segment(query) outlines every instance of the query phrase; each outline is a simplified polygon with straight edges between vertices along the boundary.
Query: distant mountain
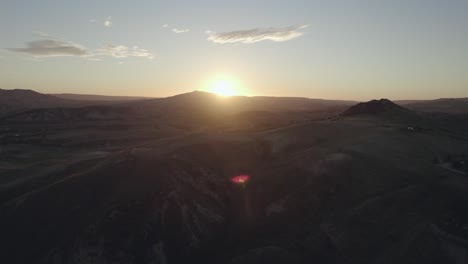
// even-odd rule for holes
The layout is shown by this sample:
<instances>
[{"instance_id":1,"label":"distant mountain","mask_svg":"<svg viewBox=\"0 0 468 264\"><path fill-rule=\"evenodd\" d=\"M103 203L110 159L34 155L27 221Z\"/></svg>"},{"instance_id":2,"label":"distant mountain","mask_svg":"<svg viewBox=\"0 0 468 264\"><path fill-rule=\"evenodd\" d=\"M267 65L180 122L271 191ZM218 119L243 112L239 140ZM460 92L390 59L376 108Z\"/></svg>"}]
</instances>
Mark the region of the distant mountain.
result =
<instances>
[{"instance_id":1,"label":"distant mountain","mask_svg":"<svg viewBox=\"0 0 468 264\"><path fill-rule=\"evenodd\" d=\"M84 107L57 107L34 109L24 111L19 113L14 113L6 116L3 118L10 121L29 122L55 122L74 121L97 120L116 120L135 117L135 114L127 107L123 107L116 105L91 105Z\"/></svg>"},{"instance_id":2,"label":"distant mountain","mask_svg":"<svg viewBox=\"0 0 468 264\"><path fill-rule=\"evenodd\" d=\"M177 95L165 98L154 98L115 96L89 95L69 94L43 94L30 90L4 90L0 89L0 116L8 114L12 114L40 108L50 108L83 107L91 105L108 105L118 102L120 106L145 115L158 115L189 114L204 112L216 115L230 113L236 113L248 111L290 112L307 111L315 111L328 110L347 107L357 102L351 101L314 99L294 97L270 97L262 96L256 97L236 96L225 98L208 92L196 91Z\"/></svg>"},{"instance_id":3,"label":"distant mountain","mask_svg":"<svg viewBox=\"0 0 468 264\"><path fill-rule=\"evenodd\" d=\"M153 98L148 97L126 96L112 96L102 95L82 94L76 94L64 93L60 94L50 94L58 98L74 100L87 101L99 101L97 102L106 101L131 101L149 99L155 99Z\"/></svg>"},{"instance_id":4,"label":"distant mountain","mask_svg":"<svg viewBox=\"0 0 468 264\"><path fill-rule=\"evenodd\" d=\"M464 114L468 113L468 98L443 98L441 99L432 100L410 101L398 101L398 105L399 104L409 109L422 112L446 113L453 114Z\"/></svg>"},{"instance_id":5,"label":"distant mountain","mask_svg":"<svg viewBox=\"0 0 468 264\"><path fill-rule=\"evenodd\" d=\"M2 118L3 121L22 122L63 122L113 120L121 120L141 122L137 120L144 120L159 126L187 130L238 131L259 131L326 118L337 115L356 102L301 98L275 97L253 97L237 96L224 98L208 92L196 91L164 98L159 98L144 100L119 102L115 101L75 101L81 103L81 107L71 107L53 104L48 107L38 107L42 109L25 109L21 112L15 112Z\"/></svg>"},{"instance_id":6,"label":"distant mountain","mask_svg":"<svg viewBox=\"0 0 468 264\"><path fill-rule=\"evenodd\" d=\"M117 118L125 111L125 107L114 107L114 105L127 103L146 99L142 97L110 96L96 95L64 94L43 94L32 90L22 89L0 89L0 117L6 117L14 115L15 119L34 121L32 120L41 121L51 120L58 121L67 118L67 120L79 120L85 118L91 118L104 119L108 117Z\"/></svg>"},{"instance_id":7,"label":"distant mountain","mask_svg":"<svg viewBox=\"0 0 468 264\"><path fill-rule=\"evenodd\" d=\"M407 109L402 107L387 99L381 99L379 100L373 100L364 103L360 103L356 105L351 107L343 113L343 116L368 115L376 115L385 113L388 114L398 114L411 112Z\"/></svg>"},{"instance_id":8,"label":"distant mountain","mask_svg":"<svg viewBox=\"0 0 468 264\"><path fill-rule=\"evenodd\" d=\"M79 101L70 100L59 98L55 96L43 94L30 90L20 89L16 89L10 90L0 89L0 116L19 112L27 110L39 108L62 107L68 107L81 105Z\"/></svg>"},{"instance_id":9,"label":"distant mountain","mask_svg":"<svg viewBox=\"0 0 468 264\"><path fill-rule=\"evenodd\" d=\"M199 110L207 110L212 111L215 106L217 111L232 111L236 112L251 111L269 111L273 112L290 111L313 111L322 110L326 108L330 108L348 106L355 104L355 101L335 100L313 99L297 97L277 97L255 96L251 97L243 96L221 97L211 93L200 91L195 91L187 93L181 94L171 97L147 100L145 102L134 104L140 107L161 109L179 111L182 109Z\"/></svg>"},{"instance_id":10,"label":"distant mountain","mask_svg":"<svg viewBox=\"0 0 468 264\"><path fill-rule=\"evenodd\" d=\"M249 97L243 96L221 97L211 93L199 91L187 93L165 98L153 99L139 102L129 103L128 106L133 106L133 112L139 113L145 116L152 116L183 127L197 127L216 126L223 124L229 127L234 124L245 123L249 127L253 126L257 128L257 124L264 124L266 128L276 127L280 124L298 123L313 119L322 118L322 119L339 113L355 103L351 101L328 100L303 98L281 97Z\"/></svg>"}]
</instances>

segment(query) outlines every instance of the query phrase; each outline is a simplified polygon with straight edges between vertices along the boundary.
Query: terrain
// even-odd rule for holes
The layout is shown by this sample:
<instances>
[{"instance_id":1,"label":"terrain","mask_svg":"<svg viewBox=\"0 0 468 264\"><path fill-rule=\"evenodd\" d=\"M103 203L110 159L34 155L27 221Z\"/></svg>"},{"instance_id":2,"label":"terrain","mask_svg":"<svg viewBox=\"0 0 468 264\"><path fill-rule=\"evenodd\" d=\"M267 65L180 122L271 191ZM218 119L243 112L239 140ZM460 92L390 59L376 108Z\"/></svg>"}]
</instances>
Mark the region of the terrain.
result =
<instances>
[{"instance_id":1,"label":"terrain","mask_svg":"<svg viewBox=\"0 0 468 264\"><path fill-rule=\"evenodd\" d=\"M113 96L103 95L83 94L79 94L63 93L61 94L51 94L51 95L59 98L75 100L86 101L95 101L99 102L112 101L132 101L137 100L152 99L150 98L145 97L127 96Z\"/></svg>"},{"instance_id":2,"label":"terrain","mask_svg":"<svg viewBox=\"0 0 468 264\"><path fill-rule=\"evenodd\" d=\"M70 106L77 105L78 102L73 101L65 100L52 96L43 94L30 90L20 89L8 90L4 89L0 89L0 116L8 114L15 113L30 109L40 108L47 107Z\"/></svg>"},{"instance_id":3,"label":"terrain","mask_svg":"<svg viewBox=\"0 0 468 264\"><path fill-rule=\"evenodd\" d=\"M0 259L7 263L344 263L466 263L468 256L468 212L465 205L468 200L468 181L466 157L468 146L468 119L465 112L420 111L409 104L396 104L385 98L364 103L298 98L263 97L240 97L222 98L205 92L193 92L172 97L87 105L64 105L62 100L7 113L0 120ZM231 180L238 175L248 175L248 182L238 184Z\"/></svg>"},{"instance_id":4,"label":"terrain","mask_svg":"<svg viewBox=\"0 0 468 264\"><path fill-rule=\"evenodd\" d=\"M442 99L430 100L402 101L396 102L412 110L418 111L431 112L445 113L456 114L466 114L468 111L468 98L440 98Z\"/></svg>"},{"instance_id":5,"label":"terrain","mask_svg":"<svg viewBox=\"0 0 468 264\"><path fill-rule=\"evenodd\" d=\"M52 95L39 93L35 91L26 89L0 89L0 118L10 115L23 112L29 110L59 108L76 108L95 105L108 105L114 103L121 103L127 101L134 101L144 99L137 97L118 97L106 96L86 95L64 94Z\"/></svg>"}]
</instances>

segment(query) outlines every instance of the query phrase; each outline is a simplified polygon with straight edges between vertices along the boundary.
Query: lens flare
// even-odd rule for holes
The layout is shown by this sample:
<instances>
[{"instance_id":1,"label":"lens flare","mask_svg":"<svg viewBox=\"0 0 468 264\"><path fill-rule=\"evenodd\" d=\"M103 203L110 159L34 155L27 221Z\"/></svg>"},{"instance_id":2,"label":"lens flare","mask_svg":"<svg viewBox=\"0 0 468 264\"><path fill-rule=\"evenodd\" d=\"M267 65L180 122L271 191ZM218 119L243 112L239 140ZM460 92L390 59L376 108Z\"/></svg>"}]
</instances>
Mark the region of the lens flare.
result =
<instances>
[{"instance_id":1,"label":"lens flare","mask_svg":"<svg viewBox=\"0 0 468 264\"><path fill-rule=\"evenodd\" d=\"M232 178L231 179L232 182L236 184L242 184L246 183L249 179L250 177L247 175L239 175L237 176L236 176Z\"/></svg>"}]
</instances>

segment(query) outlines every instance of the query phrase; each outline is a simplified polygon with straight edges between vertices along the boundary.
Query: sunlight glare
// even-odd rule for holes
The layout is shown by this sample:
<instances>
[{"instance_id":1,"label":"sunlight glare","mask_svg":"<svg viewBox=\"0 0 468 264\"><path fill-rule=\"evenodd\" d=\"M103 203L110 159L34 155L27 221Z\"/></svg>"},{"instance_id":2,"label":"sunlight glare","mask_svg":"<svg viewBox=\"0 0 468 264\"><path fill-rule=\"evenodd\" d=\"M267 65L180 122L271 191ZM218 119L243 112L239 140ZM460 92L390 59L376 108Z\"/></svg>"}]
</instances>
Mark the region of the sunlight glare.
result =
<instances>
[{"instance_id":1,"label":"sunlight glare","mask_svg":"<svg viewBox=\"0 0 468 264\"><path fill-rule=\"evenodd\" d=\"M211 88L211 92L212 92L218 95L226 97L237 95L237 92L235 87L234 82L231 81L226 79L222 79L214 82Z\"/></svg>"}]
</instances>

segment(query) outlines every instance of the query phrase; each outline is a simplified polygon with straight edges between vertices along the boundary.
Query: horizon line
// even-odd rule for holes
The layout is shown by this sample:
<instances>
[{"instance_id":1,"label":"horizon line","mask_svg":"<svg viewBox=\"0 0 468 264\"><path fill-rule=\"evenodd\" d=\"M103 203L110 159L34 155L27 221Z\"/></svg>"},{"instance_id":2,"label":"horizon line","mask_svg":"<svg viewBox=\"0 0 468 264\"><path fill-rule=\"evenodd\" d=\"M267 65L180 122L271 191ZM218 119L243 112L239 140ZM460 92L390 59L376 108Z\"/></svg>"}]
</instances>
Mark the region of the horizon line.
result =
<instances>
[{"instance_id":1,"label":"horizon line","mask_svg":"<svg viewBox=\"0 0 468 264\"><path fill-rule=\"evenodd\" d=\"M290 98L299 98L315 100L343 101L364 102L379 99L387 99L393 101L425 101L438 100L463 99L468 98L468 94L466 97L447 97L425 98L414 98L396 99L392 99L389 97L374 97L367 99L344 99L312 97L301 96L281 95L232 95L231 97L247 97L251 98L258 97ZM46 93L38 91L34 89L20 88L0 88L0 90L28 90L47 95L67 95L90 96L117 97L131 97L145 99L150 99L167 98L179 95L187 94L195 92L202 92L215 95L217 94L215 93L199 89L189 91L165 96L151 96L133 95L111 94L104 94L82 93L65 92L53 93Z\"/></svg>"}]
</instances>

